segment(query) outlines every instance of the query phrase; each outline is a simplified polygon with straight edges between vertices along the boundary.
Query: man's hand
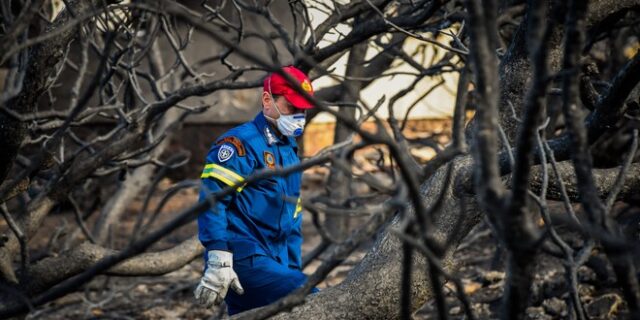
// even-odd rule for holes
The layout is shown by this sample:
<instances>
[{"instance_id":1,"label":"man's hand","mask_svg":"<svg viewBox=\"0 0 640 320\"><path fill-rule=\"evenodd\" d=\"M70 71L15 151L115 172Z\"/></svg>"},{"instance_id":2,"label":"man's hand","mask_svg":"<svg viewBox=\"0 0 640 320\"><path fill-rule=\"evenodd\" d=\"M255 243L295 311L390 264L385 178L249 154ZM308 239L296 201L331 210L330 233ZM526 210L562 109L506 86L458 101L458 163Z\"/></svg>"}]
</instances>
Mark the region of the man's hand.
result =
<instances>
[{"instance_id":1,"label":"man's hand","mask_svg":"<svg viewBox=\"0 0 640 320\"><path fill-rule=\"evenodd\" d=\"M199 303L208 308L222 303L227 293L230 286L237 294L243 294L244 290L240 284L238 277L232 268L233 264L232 252L213 250L208 252L208 259L206 271L194 292L195 297Z\"/></svg>"}]
</instances>

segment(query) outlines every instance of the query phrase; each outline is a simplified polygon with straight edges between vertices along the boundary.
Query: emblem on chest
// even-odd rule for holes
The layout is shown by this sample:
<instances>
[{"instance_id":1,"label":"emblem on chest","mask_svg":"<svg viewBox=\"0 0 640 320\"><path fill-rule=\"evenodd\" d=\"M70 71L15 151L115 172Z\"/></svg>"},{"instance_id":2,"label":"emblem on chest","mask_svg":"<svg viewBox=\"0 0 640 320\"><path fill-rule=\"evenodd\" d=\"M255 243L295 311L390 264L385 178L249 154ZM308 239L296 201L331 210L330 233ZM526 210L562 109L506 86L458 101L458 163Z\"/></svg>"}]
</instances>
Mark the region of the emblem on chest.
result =
<instances>
[{"instance_id":1,"label":"emblem on chest","mask_svg":"<svg viewBox=\"0 0 640 320\"><path fill-rule=\"evenodd\" d=\"M266 165L269 169L275 169L275 158L272 152L264 151L263 155L264 157L264 161Z\"/></svg>"},{"instance_id":2,"label":"emblem on chest","mask_svg":"<svg viewBox=\"0 0 640 320\"><path fill-rule=\"evenodd\" d=\"M267 137L267 142L270 146L271 145L275 144L278 140L271 131L267 125L264 129L265 136Z\"/></svg>"}]
</instances>

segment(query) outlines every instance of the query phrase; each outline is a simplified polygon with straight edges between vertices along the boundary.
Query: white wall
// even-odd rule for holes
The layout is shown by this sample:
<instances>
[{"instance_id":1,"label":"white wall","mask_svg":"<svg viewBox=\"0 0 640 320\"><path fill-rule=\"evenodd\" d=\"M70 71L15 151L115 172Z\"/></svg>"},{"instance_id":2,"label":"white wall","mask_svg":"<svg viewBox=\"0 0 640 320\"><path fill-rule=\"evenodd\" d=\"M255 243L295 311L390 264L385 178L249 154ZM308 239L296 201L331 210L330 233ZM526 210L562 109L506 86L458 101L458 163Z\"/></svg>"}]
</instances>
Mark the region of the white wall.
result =
<instances>
[{"instance_id":1,"label":"white wall","mask_svg":"<svg viewBox=\"0 0 640 320\"><path fill-rule=\"evenodd\" d=\"M403 118L407 110L415 101L443 79L445 83L433 91L413 108L410 114L410 119L445 118L452 116L455 99L455 92L457 85L457 73L449 73L439 77L427 77L421 80L414 89L396 102L394 106L394 113L397 118ZM373 107L382 96L386 96L386 102L375 115L384 119L388 118L388 102L394 95L408 86L414 81L415 76L407 75L394 75L379 78L362 91L361 97L369 107ZM417 61L424 62L425 68L431 62L435 52L433 45L413 38L406 41L404 48L406 52L412 53L420 46L426 45L424 52L416 57ZM394 63L392 68L384 73L386 74L400 72L416 74L417 70L398 59ZM326 41L320 43L321 48L339 39L342 34L347 34L350 30L349 26L343 24L338 28L338 32L334 32L328 36ZM335 75L344 76L348 58L348 54L344 54L331 68ZM333 79L327 75L312 81L316 90L337 84L339 80ZM318 10L310 10L312 23L316 26L327 18L326 14ZM323 113L314 118L313 122L332 122L336 119L327 113ZM367 52L367 59L375 56L380 49L372 43ZM442 35L436 40L446 43L451 39L446 36ZM440 57L444 54L443 49L439 49L436 58ZM426 37L434 37L430 34L422 34ZM327 5L332 5L331 1L327 1Z\"/></svg>"}]
</instances>

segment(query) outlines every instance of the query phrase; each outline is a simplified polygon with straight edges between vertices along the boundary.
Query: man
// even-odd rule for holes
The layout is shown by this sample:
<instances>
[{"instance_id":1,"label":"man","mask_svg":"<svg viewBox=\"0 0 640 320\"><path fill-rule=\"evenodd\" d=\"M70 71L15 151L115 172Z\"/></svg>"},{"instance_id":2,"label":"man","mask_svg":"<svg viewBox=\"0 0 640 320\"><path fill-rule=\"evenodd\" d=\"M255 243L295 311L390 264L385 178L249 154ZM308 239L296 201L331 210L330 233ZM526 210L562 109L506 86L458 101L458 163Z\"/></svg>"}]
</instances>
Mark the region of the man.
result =
<instances>
[{"instance_id":1,"label":"man","mask_svg":"<svg viewBox=\"0 0 640 320\"><path fill-rule=\"evenodd\" d=\"M272 73L264 81L262 99L263 110L251 121L234 128L223 134L209 151L201 178L203 185L199 198L203 202L208 193L217 191L229 186L235 187L236 192L219 199L212 208L198 216L199 238L205 248L205 272L194 293L197 300L208 307L219 304L225 299L230 315L274 302L304 284L306 278L301 269L302 221L300 199L301 172L259 180L247 186L242 184L247 177L260 170L271 170L298 164L296 137L302 134L305 122L305 109L312 108L312 104L296 91L286 79L277 73ZM313 91L308 77L295 67L289 66L281 69L295 79L297 86L311 95Z\"/></svg>"}]
</instances>

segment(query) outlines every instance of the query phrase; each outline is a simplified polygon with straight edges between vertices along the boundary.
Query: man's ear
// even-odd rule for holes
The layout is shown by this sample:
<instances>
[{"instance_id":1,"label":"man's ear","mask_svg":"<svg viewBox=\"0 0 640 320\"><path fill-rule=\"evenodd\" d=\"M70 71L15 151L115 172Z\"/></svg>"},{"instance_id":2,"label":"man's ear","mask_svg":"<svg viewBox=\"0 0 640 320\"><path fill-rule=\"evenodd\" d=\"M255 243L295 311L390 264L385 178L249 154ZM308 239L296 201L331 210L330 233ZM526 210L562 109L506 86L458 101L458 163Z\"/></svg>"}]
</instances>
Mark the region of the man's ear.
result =
<instances>
[{"instance_id":1,"label":"man's ear","mask_svg":"<svg viewBox=\"0 0 640 320\"><path fill-rule=\"evenodd\" d=\"M268 92L264 91L263 90L262 98L262 102L263 108L271 108L272 103L272 99L270 94Z\"/></svg>"}]
</instances>

